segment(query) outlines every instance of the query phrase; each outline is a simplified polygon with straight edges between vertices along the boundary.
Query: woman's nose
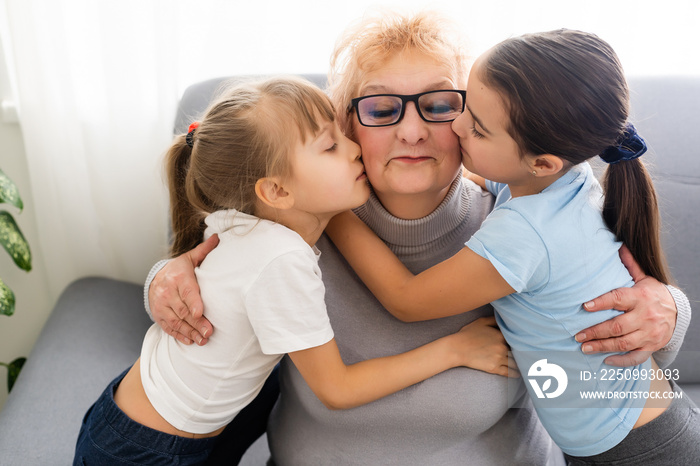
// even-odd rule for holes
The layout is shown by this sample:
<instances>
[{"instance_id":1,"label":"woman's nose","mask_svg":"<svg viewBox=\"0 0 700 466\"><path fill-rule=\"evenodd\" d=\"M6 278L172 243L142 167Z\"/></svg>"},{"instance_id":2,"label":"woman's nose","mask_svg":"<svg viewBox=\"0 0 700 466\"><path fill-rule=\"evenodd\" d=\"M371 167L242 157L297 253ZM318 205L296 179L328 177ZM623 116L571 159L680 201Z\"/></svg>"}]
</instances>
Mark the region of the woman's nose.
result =
<instances>
[{"instance_id":1,"label":"woman's nose","mask_svg":"<svg viewBox=\"0 0 700 466\"><path fill-rule=\"evenodd\" d=\"M428 137L428 123L421 118L415 105L413 102L408 102L406 107L403 119L398 123L397 136L403 141L411 145L415 145Z\"/></svg>"}]
</instances>

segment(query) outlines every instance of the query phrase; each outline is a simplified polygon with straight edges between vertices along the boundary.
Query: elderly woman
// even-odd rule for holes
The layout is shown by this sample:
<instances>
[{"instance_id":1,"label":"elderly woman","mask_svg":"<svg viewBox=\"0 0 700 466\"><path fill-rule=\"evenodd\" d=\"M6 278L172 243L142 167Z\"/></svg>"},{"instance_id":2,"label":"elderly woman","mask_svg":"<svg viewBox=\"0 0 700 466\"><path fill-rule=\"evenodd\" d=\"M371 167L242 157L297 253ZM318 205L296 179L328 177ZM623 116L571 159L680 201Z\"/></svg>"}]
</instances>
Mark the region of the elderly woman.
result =
<instances>
[{"instance_id":1,"label":"elderly woman","mask_svg":"<svg viewBox=\"0 0 700 466\"><path fill-rule=\"evenodd\" d=\"M361 145L367 175L373 189L369 201L355 213L383 239L412 272L417 273L455 254L478 228L492 207L493 198L461 176L459 144L448 122L435 110L447 100L463 98L457 90L465 88L468 65L458 43L449 35L450 25L432 15L423 14L412 17L392 16L369 18L346 32L336 47L329 76L330 92L346 134ZM563 457L541 425L519 381L467 368L450 370L400 392L364 406L343 412L327 410L311 391L287 356L282 360L280 375L281 395L268 420L268 438L273 460L277 465L378 464L431 464L528 465L563 464ZM417 323L404 323L392 317L371 295L325 236L318 242L328 313L345 363L404 352L471 324L474 337L486 346L503 338L493 327L490 306L452 317ZM679 291L647 278L633 288L598 298L592 309L619 308L627 313L584 332L592 351L610 351L622 345L643 351L678 350L691 312L686 299ZM213 329L203 316L192 269L205 255L210 244L167 263L146 286L154 319L182 341L205 344ZM675 335L677 308L679 325ZM636 351L630 360L643 354Z\"/></svg>"}]
</instances>

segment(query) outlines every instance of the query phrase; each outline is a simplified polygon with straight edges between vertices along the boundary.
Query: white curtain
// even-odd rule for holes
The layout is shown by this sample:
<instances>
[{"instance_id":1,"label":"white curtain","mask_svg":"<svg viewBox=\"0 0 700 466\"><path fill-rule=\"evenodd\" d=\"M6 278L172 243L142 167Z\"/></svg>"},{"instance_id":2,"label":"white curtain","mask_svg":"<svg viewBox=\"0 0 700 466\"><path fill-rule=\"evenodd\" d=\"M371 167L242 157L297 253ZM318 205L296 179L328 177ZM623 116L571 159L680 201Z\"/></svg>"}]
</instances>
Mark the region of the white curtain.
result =
<instances>
[{"instance_id":1,"label":"white curtain","mask_svg":"<svg viewBox=\"0 0 700 466\"><path fill-rule=\"evenodd\" d=\"M169 2L122 1L46 1L8 0L6 4L9 34L20 120L30 175L40 240L36 260L43 261L48 273L50 292L54 298L71 280L88 275L99 275L141 282L151 265L166 252L167 201L162 182L161 157L172 136L173 117L178 95L175 76L176 61L172 52L177 43L172 36Z\"/></svg>"}]
</instances>

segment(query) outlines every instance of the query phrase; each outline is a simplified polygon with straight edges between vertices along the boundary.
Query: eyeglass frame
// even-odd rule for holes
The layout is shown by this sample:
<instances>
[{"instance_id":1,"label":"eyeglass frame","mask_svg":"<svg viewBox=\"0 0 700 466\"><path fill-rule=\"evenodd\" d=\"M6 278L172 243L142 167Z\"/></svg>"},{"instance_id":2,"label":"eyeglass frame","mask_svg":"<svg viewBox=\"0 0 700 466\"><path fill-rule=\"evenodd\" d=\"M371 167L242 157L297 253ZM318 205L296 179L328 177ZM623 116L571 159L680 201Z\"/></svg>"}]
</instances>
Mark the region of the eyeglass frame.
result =
<instances>
[{"instance_id":1,"label":"eyeglass frame","mask_svg":"<svg viewBox=\"0 0 700 466\"><path fill-rule=\"evenodd\" d=\"M391 94L375 94L353 98L347 108L348 114L354 109L360 124L366 127L383 127L395 125L402 121L405 114L406 107L408 102L413 102L419 116L428 123L445 123L454 121L456 117L452 119L436 121L425 118L418 104L418 100L421 96L433 93L444 92L456 92L462 96L462 108L460 114L463 113L466 105L466 90L450 89L441 89L437 90L428 91L411 95ZM398 97L402 100L401 112L397 120L393 123L381 125L367 125L363 123L359 115L358 105L361 100L372 97Z\"/></svg>"}]
</instances>

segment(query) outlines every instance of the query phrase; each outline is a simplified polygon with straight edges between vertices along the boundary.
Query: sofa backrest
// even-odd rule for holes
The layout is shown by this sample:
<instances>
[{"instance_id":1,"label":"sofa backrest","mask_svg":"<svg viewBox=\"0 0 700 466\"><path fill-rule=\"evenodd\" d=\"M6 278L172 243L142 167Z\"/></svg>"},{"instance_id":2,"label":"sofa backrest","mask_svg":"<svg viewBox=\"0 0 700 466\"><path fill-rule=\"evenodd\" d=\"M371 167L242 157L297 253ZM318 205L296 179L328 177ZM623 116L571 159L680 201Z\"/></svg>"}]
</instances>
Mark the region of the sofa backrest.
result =
<instances>
[{"instance_id":1,"label":"sofa backrest","mask_svg":"<svg viewBox=\"0 0 700 466\"><path fill-rule=\"evenodd\" d=\"M672 273L678 285L687 295L693 307L697 307L700 300L700 148L698 136L700 132L700 77L634 77L629 79L631 91L632 111L631 119L647 143L649 150L642 158L651 172L658 193L663 224L662 238ZM673 365L678 368L682 380L688 382L700 382L700 319L695 319L690 325L681 352Z\"/></svg>"}]
</instances>

